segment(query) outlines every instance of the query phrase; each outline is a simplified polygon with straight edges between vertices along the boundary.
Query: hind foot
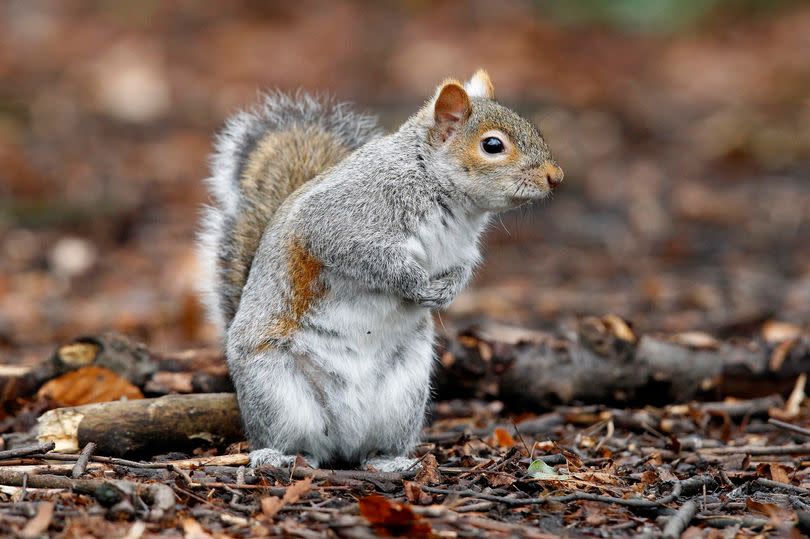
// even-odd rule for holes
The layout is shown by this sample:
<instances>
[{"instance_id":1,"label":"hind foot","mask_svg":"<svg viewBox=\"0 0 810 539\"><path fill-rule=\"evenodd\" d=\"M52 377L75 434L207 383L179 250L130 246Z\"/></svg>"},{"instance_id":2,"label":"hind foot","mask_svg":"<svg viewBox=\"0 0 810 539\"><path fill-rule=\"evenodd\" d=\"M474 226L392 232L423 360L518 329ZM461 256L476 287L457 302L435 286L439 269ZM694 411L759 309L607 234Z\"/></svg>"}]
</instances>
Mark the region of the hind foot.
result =
<instances>
[{"instance_id":1,"label":"hind foot","mask_svg":"<svg viewBox=\"0 0 810 539\"><path fill-rule=\"evenodd\" d=\"M267 466L280 467L290 467L295 463L296 455L291 455L285 454L277 450L269 448L264 448L251 451L249 455L251 467ZM305 457L308 464L313 468L319 468L318 461L309 455Z\"/></svg>"},{"instance_id":2,"label":"hind foot","mask_svg":"<svg viewBox=\"0 0 810 539\"><path fill-rule=\"evenodd\" d=\"M401 456L387 456L385 457L377 457L368 459L364 464L364 468L372 467L381 472L403 472L415 468L419 460Z\"/></svg>"}]
</instances>

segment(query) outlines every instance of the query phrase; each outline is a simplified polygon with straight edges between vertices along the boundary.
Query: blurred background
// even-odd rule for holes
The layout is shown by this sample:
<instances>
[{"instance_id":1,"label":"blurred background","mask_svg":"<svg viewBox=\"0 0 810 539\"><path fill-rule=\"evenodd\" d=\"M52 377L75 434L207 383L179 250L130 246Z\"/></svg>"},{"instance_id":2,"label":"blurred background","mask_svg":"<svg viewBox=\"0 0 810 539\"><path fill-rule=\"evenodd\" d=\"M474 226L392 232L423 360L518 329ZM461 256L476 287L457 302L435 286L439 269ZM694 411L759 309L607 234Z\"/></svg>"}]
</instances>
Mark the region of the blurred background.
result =
<instances>
[{"instance_id":1,"label":"blurred background","mask_svg":"<svg viewBox=\"0 0 810 539\"><path fill-rule=\"evenodd\" d=\"M414 111L445 76L468 77L478 66L490 70L499 99L530 116L540 126L567 177L552 199L496 220L485 241L487 256L473 286L440 319L448 331L483 319L548 329L561 327L579 315L614 313L630 320L640 331L706 331L722 337L752 334L764 319L810 324L810 4L797 1L713 0L456 1L452 0L285 2L11 0L0 3L0 363L21 363L44 357L59 341L107 330L126 332L160 351L214 344L217 337L206 321L196 294L195 233L200 207L209 200L201 180L206 176L211 137L229 114L254 102L261 88L326 90L378 113L390 129Z\"/></svg>"}]
</instances>

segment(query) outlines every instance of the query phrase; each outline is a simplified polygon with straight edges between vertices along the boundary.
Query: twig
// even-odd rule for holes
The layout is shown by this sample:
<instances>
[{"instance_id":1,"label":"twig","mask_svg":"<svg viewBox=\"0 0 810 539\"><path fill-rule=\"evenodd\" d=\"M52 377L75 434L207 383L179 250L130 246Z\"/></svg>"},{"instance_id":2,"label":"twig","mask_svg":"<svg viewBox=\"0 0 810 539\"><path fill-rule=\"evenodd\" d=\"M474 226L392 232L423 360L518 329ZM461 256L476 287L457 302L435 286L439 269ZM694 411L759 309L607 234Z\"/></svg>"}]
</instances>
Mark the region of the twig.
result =
<instances>
[{"instance_id":1,"label":"twig","mask_svg":"<svg viewBox=\"0 0 810 539\"><path fill-rule=\"evenodd\" d=\"M689 525L696 513L698 508L697 504L694 500L690 500L682 505L680 509L668 519L663 531L663 539L678 539L684 531Z\"/></svg>"},{"instance_id":2,"label":"twig","mask_svg":"<svg viewBox=\"0 0 810 539\"><path fill-rule=\"evenodd\" d=\"M55 448L55 442L48 442L46 443L41 443L29 445L13 449L2 451L0 451L0 460L15 458L32 455L33 454L44 453L51 451Z\"/></svg>"},{"instance_id":3,"label":"twig","mask_svg":"<svg viewBox=\"0 0 810 539\"><path fill-rule=\"evenodd\" d=\"M706 526L714 528L724 528L732 526L738 526L752 528L760 528L770 523L770 520L753 517L737 517L721 515L719 516L697 516L699 522Z\"/></svg>"},{"instance_id":4,"label":"twig","mask_svg":"<svg viewBox=\"0 0 810 539\"><path fill-rule=\"evenodd\" d=\"M790 444L792 445L772 446L747 446L710 448L697 450L698 453L717 455L723 455L746 454L754 456L773 455L805 455L810 454L810 444Z\"/></svg>"},{"instance_id":5,"label":"twig","mask_svg":"<svg viewBox=\"0 0 810 539\"><path fill-rule=\"evenodd\" d=\"M454 508L453 510L458 513L472 512L485 511L495 506L495 503L490 501L482 501L473 503L459 507Z\"/></svg>"},{"instance_id":6,"label":"twig","mask_svg":"<svg viewBox=\"0 0 810 539\"><path fill-rule=\"evenodd\" d=\"M810 430L796 425L773 418L768 419L768 423L788 431L801 435L805 437L810 438Z\"/></svg>"},{"instance_id":7,"label":"twig","mask_svg":"<svg viewBox=\"0 0 810 539\"><path fill-rule=\"evenodd\" d=\"M88 442L83 449L72 470L71 477L75 479L78 478L85 473L89 460L96 448L96 444L92 442Z\"/></svg>"},{"instance_id":8,"label":"twig","mask_svg":"<svg viewBox=\"0 0 810 539\"><path fill-rule=\"evenodd\" d=\"M799 487L784 483L763 478L758 478L754 482L762 486L801 495L810 495L810 489Z\"/></svg>"},{"instance_id":9,"label":"twig","mask_svg":"<svg viewBox=\"0 0 810 539\"><path fill-rule=\"evenodd\" d=\"M639 508L657 508L667 504L678 498L682 492L686 481L676 481L673 486L671 493L655 500L649 500L641 498L635 498L627 499L581 492L577 492L559 496L548 496L533 498L515 498L486 494L469 489L461 490L444 489L426 486L420 487L423 491L432 493L476 498L505 504L511 506L535 505L553 503L566 503L574 501L593 501L605 503L611 503L628 507ZM696 481L701 483L713 481L710 477L705 476L689 479L690 483Z\"/></svg>"}]
</instances>

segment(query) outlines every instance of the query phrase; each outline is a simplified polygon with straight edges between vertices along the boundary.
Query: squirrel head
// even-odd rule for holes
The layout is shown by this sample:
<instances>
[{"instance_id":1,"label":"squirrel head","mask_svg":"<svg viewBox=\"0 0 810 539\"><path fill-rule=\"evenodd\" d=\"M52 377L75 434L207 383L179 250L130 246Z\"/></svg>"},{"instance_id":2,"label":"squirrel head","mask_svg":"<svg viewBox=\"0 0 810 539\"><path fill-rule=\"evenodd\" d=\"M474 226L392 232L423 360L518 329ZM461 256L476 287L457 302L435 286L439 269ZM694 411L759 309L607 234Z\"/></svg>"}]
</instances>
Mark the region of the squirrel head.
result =
<instances>
[{"instance_id":1,"label":"squirrel head","mask_svg":"<svg viewBox=\"0 0 810 539\"><path fill-rule=\"evenodd\" d=\"M544 197L563 180L563 171L552 158L548 146L537 128L513 111L496 102L492 83L485 70L478 70L466 84L453 79L445 80L422 111L422 117L428 126L428 142L434 149L433 156L437 161L436 165L449 173L455 183L469 195L478 207L488 211L506 210Z\"/></svg>"}]
</instances>

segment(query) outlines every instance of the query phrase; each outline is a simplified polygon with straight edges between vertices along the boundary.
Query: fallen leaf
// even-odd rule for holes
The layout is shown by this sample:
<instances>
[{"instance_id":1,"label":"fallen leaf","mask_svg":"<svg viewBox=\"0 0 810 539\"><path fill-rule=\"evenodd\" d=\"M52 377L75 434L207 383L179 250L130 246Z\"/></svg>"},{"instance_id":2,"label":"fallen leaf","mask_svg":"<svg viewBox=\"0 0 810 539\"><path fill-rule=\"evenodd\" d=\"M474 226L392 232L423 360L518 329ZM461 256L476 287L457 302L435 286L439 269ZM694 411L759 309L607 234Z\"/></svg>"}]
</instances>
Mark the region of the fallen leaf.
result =
<instances>
[{"instance_id":1,"label":"fallen leaf","mask_svg":"<svg viewBox=\"0 0 810 539\"><path fill-rule=\"evenodd\" d=\"M40 399L47 398L62 406L76 406L86 404L119 400L124 397L131 400L144 398L139 388L109 369L96 366L87 366L67 373L49 381L41 387L37 394Z\"/></svg>"},{"instance_id":2,"label":"fallen leaf","mask_svg":"<svg viewBox=\"0 0 810 539\"><path fill-rule=\"evenodd\" d=\"M791 482L787 472L784 467L777 463L769 463L769 470L771 478L775 481L786 484L791 484Z\"/></svg>"},{"instance_id":3,"label":"fallen leaf","mask_svg":"<svg viewBox=\"0 0 810 539\"><path fill-rule=\"evenodd\" d=\"M306 493L311 489L312 479L308 477L290 485L286 490L282 498L279 498L275 496L262 498L261 503L262 513L268 518L272 518L285 506L289 504L295 503Z\"/></svg>"},{"instance_id":4,"label":"fallen leaf","mask_svg":"<svg viewBox=\"0 0 810 539\"><path fill-rule=\"evenodd\" d=\"M26 539L39 537L47 530L50 525L54 511L54 504L51 502L43 502L38 504L37 511L34 517L26 523L25 527L21 530L19 536Z\"/></svg>"},{"instance_id":5,"label":"fallen leaf","mask_svg":"<svg viewBox=\"0 0 810 539\"><path fill-rule=\"evenodd\" d=\"M557 480L561 478L560 474L552 467L543 461L538 459L533 461L529 466L526 474L535 479L552 479Z\"/></svg>"},{"instance_id":6,"label":"fallen leaf","mask_svg":"<svg viewBox=\"0 0 810 539\"><path fill-rule=\"evenodd\" d=\"M438 463L435 456L429 453L422 459L420 471L416 475L415 480L418 484L427 485L433 485L442 483L442 477L438 467Z\"/></svg>"},{"instance_id":7,"label":"fallen leaf","mask_svg":"<svg viewBox=\"0 0 810 539\"><path fill-rule=\"evenodd\" d=\"M515 441L513 437L509 432L502 428L500 426L494 430L493 436L495 445L499 447L511 448L515 445Z\"/></svg>"},{"instance_id":8,"label":"fallen leaf","mask_svg":"<svg viewBox=\"0 0 810 539\"><path fill-rule=\"evenodd\" d=\"M372 495L360 499L358 503L361 515L374 527L376 533L383 536L402 536L420 538L428 538L433 536L432 530L428 522L424 521L420 516L416 515L410 505L393 502L380 495Z\"/></svg>"},{"instance_id":9,"label":"fallen leaf","mask_svg":"<svg viewBox=\"0 0 810 539\"><path fill-rule=\"evenodd\" d=\"M423 491L418 483L410 481L404 481L403 483L404 493L410 503L421 505L430 505L433 501L433 497L429 494Z\"/></svg>"},{"instance_id":10,"label":"fallen leaf","mask_svg":"<svg viewBox=\"0 0 810 539\"><path fill-rule=\"evenodd\" d=\"M212 536L206 532L198 522L192 518L187 518L182 521L182 525L184 534L184 539L212 539Z\"/></svg>"}]
</instances>

